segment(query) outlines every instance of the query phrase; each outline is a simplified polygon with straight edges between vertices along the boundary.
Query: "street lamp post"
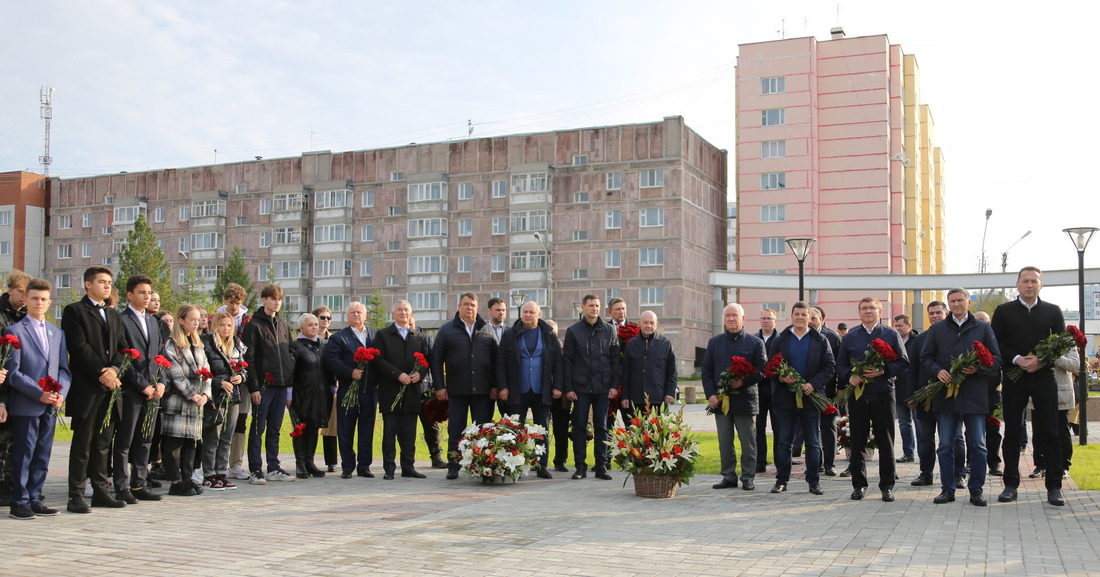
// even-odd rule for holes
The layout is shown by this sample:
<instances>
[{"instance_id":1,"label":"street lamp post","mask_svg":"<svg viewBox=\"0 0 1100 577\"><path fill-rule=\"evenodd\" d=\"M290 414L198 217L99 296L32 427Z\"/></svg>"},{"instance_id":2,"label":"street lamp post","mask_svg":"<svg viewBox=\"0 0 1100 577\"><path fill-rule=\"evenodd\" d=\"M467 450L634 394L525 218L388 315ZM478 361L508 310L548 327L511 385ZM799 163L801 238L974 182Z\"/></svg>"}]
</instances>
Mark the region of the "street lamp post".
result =
<instances>
[{"instance_id":1,"label":"street lamp post","mask_svg":"<svg viewBox=\"0 0 1100 577\"><path fill-rule=\"evenodd\" d=\"M517 310L517 319L521 318L522 312L522 307L523 303L527 301L527 293L514 293L511 295L511 299Z\"/></svg>"},{"instance_id":2,"label":"street lamp post","mask_svg":"<svg viewBox=\"0 0 1100 577\"><path fill-rule=\"evenodd\" d=\"M785 241L790 247L795 256L798 261L799 269L799 294L798 301L804 300L804 262L808 255L811 247L817 240L812 238L790 238Z\"/></svg>"},{"instance_id":3,"label":"street lamp post","mask_svg":"<svg viewBox=\"0 0 1100 577\"><path fill-rule=\"evenodd\" d=\"M546 302L549 318L553 318L553 289L552 252L546 241L546 238L539 232L535 232L534 237L542 246L546 252L547 256L547 265L544 271L547 291Z\"/></svg>"},{"instance_id":4,"label":"street lamp post","mask_svg":"<svg viewBox=\"0 0 1100 577\"><path fill-rule=\"evenodd\" d=\"M1085 332L1084 254L1085 250L1092 236L1098 229L1094 227L1076 227L1062 230L1070 237L1078 253L1078 280L1080 328ZM1080 402L1079 417L1079 444L1083 446L1087 445L1087 424L1088 378L1086 359L1084 351L1080 351L1080 360L1078 386Z\"/></svg>"}]
</instances>

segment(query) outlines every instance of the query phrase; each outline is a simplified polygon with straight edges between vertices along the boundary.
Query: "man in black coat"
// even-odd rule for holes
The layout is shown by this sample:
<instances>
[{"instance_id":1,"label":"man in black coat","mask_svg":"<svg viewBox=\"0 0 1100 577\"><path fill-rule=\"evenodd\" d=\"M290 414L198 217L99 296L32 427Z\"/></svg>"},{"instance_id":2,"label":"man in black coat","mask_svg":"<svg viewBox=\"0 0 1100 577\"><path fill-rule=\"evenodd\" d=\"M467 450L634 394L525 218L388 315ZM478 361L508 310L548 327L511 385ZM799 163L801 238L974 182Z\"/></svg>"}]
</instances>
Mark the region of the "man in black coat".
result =
<instances>
[{"instance_id":1,"label":"man in black coat","mask_svg":"<svg viewBox=\"0 0 1100 577\"><path fill-rule=\"evenodd\" d=\"M416 353L423 355L425 362L430 354L428 339L412 328L413 313L409 301L397 299L392 310L393 323L377 332L374 342L379 351L379 357L373 362L377 385L379 404L383 419L383 435L382 444L384 480L393 480L396 470L397 445L400 445L401 476L411 478L426 478L414 468L417 420L421 410L422 383L430 370L417 362Z\"/></svg>"},{"instance_id":2,"label":"man in black coat","mask_svg":"<svg viewBox=\"0 0 1100 577\"><path fill-rule=\"evenodd\" d=\"M447 479L457 479L460 467L456 451L468 422L467 415L474 423L483 424L493 421L493 403L490 397L491 390L496 388L494 376L498 345L491 332L483 329L487 323L477 314L478 298L474 293L465 293L460 297L459 309L452 322L445 324L439 329L431 354L430 367L437 398L449 402L448 447L448 468Z\"/></svg>"},{"instance_id":3,"label":"man in black coat","mask_svg":"<svg viewBox=\"0 0 1100 577\"><path fill-rule=\"evenodd\" d=\"M72 386L64 408L70 417L73 434L69 458L69 499L66 510L75 513L89 513L90 509L84 498L86 480L90 478L93 486L92 506L114 508L125 507L125 502L115 499L110 493L107 485L109 452L120 407L116 405L110 426L103 427L110 396L121 383L118 377L118 370L123 361L121 350L127 347L119 312L105 304L111 293L114 273L104 266L88 267L83 276L86 297L64 308L61 325L66 337L72 381Z\"/></svg>"},{"instance_id":4,"label":"man in black coat","mask_svg":"<svg viewBox=\"0 0 1100 577\"><path fill-rule=\"evenodd\" d=\"M820 433L822 449L822 473L827 476L836 476L834 467L837 450L837 424L840 414L839 409L836 413L829 415L822 413L820 417ZM840 345L841 336L825 324L826 314L824 308L818 305L813 305L810 310L810 325L822 335L828 343L835 362L835 357ZM831 399L837 394L837 380L834 363L834 375L826 380L823 393Z\"/></svg>"},{"instance_id":5,"label":"man in black coat","mask_svg":"<svg viewBox=\"0 0 1100 577\"><path fill-rule=\"evenodd\" d=\"M564 361L563 388L568 399L574 402L573 417L573 433L575 472L572 479L584 479L587 475L587 428L590 408L593 416L594 442L594 473L597 478L608 481L612 478L608 471L609 453L606 449L608 437L606 417L610 401L619 396L621 358L617 335L610 325L600 318L600 299L591 293L582 298L583 316L567 329L563 350Z\"/></svg>"},{"instance_id":6,"label":"man in black coat","mask_svg":"<svg viewBox=\"0 0 1100 577\"><path fill-rule=\"evenodd\" d=\"M367 308L360 302L351 302L346 311L346 318L349 325L332 335L325 348L325 364L337 380L336 410L337 416L337 433L341 464L341 478L350 479L354 475L367 478L375 477L370 469L373 459L373 437L377 414L377 403L376 374L370 368L360 369L354 359L355 353L360 347L373 348L377 331L365 325ZM344 400L354 380L359 380L359 399L346 407Z\"/></svg>"},{"instance_id":7,"label":"man in black coat","mask_svg":"<svg viewBox=\"0 0 1100 577\"><path fill-rule=\"evenodd\" d=\"M772 421L773 429L777 428L772 410L771 390L769 386L758 387L759 399L759 412L756 419L757 473L765 473L769 452L767 445L767 424L770 416ZM765 308L761 312L759 317L761 328L755 335L764 342L766 352L769 348L770 342L780 333L776 330L776 324L778 317L778 312L770 308ZM777 444L775 435L773 437L771 454L775 455L775 448Z\"/></svg>"},{"instance_id":8,"label":"man in black coat","mask_svg":"<svg viewBox=\"0 0 1100 577\"><path fill-rule=\"evenodd\" d=\"M622 392L621 397L621 408L628 410L629 415L635 414L639 409L644 411L646 405L659 406L661 411L667 411L667 407L675 402L677 387L677 373L676 358L670 339L656 331L659 323L654 311L644 311L639 318L640 334L628 342L622 358L621 373Z\"/></svg>"},{"instance_id":9,"label":"man in black coat","mask_svg":"<svg viewBox=\"0 0 1100 577\"><path fill-rule=\"evenodd\" d=\"M1065 322L1059 306L1038 299L1042 287L1041 272L1038 268L1029 266L1020 270L1016 285L1019 295L1018 299L998 306L992 318L992 328L1000 346L1005 368L1018 367L1024 371L1016 382L1006 376L1002 381L1003 406L1006 429L1003 442L1004 466L1004 490L998 498L1002 503L1016 500L1020 481L1019 458L1021 436L1024 425L1023 413L1030 397L1033 404L1033 423L1035 442L1042 445L1048 466L1045 478L1048 503L1057 506L1065 505L1061 487L1064 460L1058 434L1058 415L1057 386L1052 365L1043 364L1034 353L1036 344L1052 334L1065 332Z\"/></svg>"}]
</instances>

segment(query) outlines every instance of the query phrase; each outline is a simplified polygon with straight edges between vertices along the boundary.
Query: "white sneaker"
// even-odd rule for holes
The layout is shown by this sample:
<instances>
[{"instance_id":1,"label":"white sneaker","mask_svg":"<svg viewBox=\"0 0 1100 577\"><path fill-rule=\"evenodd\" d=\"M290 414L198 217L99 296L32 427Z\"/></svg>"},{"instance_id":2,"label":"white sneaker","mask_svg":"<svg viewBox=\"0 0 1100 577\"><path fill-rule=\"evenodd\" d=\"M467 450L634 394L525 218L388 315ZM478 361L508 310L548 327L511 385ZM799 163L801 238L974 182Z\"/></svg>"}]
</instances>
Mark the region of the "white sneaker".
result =
<instances>
[{"instance_id":1,"label":"white sneaker","mask_svg":"<svg viewBox=\"0 0 1100 577\"><path fill-rule=\"evenodd\" d=\"M296 478L290 475L285 471L278 469L273 471L269 471L266 475L267 480L272 481L279 481L292 482L296 480Z\"/></svg>"},{"instance_id":2,"label":"white sneaker","mask_svg":"<svg viewBox=\"0 0 1100 577\"><path fill-rule=\"evenodd\" d=\"M191 480L194 484L198 485L202 485L204 478L203 473L201 469L194 469Z\"/></svg>"},{"instance_id":3,"label":"white sneaker","mask_svg":"<svg viewBox=\"0 0 1100 577\"><path fill-rule=\"evenodd\" d=\"M250 475L248 479L250 484L255 485L266 485L267 482L262 472L257 471Z\"/></svg>"},{"instance_id":4,"label":"white sneaker","mask_svg":"<svg viewBox=\"0 0 1100 577\"><path fill-rule=\"evenodd\" d=\"M239 480L250 480L250 474L242 467L238 465L232 468L228 472L228 477Z\"/></svg>"}]
</instances>

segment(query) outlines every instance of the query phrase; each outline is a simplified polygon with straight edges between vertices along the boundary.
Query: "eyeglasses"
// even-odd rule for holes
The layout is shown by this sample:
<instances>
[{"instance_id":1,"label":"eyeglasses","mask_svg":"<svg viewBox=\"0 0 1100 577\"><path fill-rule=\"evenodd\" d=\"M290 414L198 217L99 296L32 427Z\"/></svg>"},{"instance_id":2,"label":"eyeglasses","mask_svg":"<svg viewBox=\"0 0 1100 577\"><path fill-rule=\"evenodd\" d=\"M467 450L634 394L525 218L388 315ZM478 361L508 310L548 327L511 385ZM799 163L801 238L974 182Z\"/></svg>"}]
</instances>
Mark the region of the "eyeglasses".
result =
<instances>
[{"instance_id":1,"label":"eyeglasses","mask_svg":"<svg viewBox=\"0 0 1100 577\"><path fill-rule=\"evenodd\" d=\"M320 319L318 320L326 320L330 321L332 318L331 316L321 315L317 317Z\"/></svg>"},{"instance_id":2,"label":"eyeglasses","mask_svg":"<svg viewBox=\"0 0 1100 577\"><path fill-rule=\"evenodd\" d=\"M875 311L879 310L878 307L872 306L865 306L863 307L859 307L860 312L861 311Z\"/></svg>"}]
</instances>

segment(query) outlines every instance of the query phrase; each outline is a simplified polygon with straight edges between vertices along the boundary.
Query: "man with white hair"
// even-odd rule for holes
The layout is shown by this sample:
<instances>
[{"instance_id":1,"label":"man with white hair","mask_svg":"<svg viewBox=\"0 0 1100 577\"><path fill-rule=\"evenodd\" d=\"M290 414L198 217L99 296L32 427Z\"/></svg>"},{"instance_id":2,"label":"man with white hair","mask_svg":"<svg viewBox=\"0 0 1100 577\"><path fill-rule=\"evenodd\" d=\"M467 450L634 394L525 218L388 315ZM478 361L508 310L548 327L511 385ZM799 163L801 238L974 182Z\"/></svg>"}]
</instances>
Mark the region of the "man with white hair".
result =
<instances>
[{"instance_id":1,"label":"man with white hair","mask_svg":"<svg viewBox=\"0 0 1100 577\"><path fill-rule=\"evenodd\" d=\"M341 459L341 478L349 479L355 474L361 477L374 478L370 466L373 460L373 439L377 410L376 386L373 371L358 368L358 364L353 359L359 347L370 348L374 346L376 331L366 325L366 308L361 302L355 301L348 306L346 313L348 326L332 335L325 349L325 364L337 379L337 411L338 442ZM343 401L349 390L350 383L359 379L358 402L346 407Z\"/></svg>"}]
</instances>

